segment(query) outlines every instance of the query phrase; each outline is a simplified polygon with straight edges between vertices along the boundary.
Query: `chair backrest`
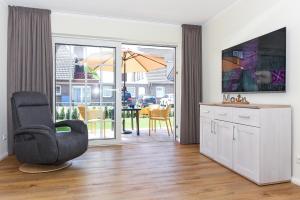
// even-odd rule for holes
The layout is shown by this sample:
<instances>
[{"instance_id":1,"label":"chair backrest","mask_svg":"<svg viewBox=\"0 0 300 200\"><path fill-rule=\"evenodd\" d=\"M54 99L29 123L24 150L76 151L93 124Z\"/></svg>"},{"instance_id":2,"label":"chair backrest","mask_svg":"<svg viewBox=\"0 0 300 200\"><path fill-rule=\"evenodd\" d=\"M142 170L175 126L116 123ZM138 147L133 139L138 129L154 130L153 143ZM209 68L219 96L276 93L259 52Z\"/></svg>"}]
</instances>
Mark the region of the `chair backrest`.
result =
<instances>
[{"instance_id":1,"label":"chair backrest","mask_svg":"<svg viewBox=\"0 0 300 200\"><path fill-rule=\"evenodd\" d=\"M140 117L146 117L144 116L149 117L150 113L150 109L147 107L143 108L139 111L139 113Z\"/></svg>"},{"instance_id":2,"label":"chair backrest","mask_svg":"<svg viewBox=\"0 0 300 200\"><path fill-rule=\"evenodd\" d=\"M105 118L105 111L101 108L87 108L87 112L86 110L86 106L81 104L79 106L78 104L78 109L80 114L81 120L85 120L86 118L86 113L87 115L87 120L102 119L104 120Z\"/></svg>"},{"instance_id":3,"label":"chair backrest","mask_svg":"<svg viewBox=\"0 0 300 200\"><path fill-rule=\"evenodd\" d=\"M149 107L150 110L157 109L161 108L160 107L160 105L158 104L150 104Z\"/></svg>"},{"instance_id":4,"label":"chair backrest","mask_svg":"<svg viewBox=\"0 0 300 200\"><path fill-rule=\"evenodd\" d=\"M80 115L81 120L85 120L85 105L80 104L79 106L78 104L78 108Z\"/></svg>"},{"instance_id":5,"label":"chair backrest","mask_svg":"<svg viewBox=\"0 0 300 200\"><path fill-rule=\"evenodd\" d=\"M93 109L89 109L87 110L88 120L93 120L98 119L105 120L105 113L103 109L101 108L91 108Z\"/></svg>"},{"instance_id":6,"label":"chair backrest","mask_svg":"<svg viewBox=\"0 0 300 200\"><path fill-rule=\"evenodd\" d=\"M47 98L44 94L37 92L17 92L12 95L11 100L14 129L19 129L17 128L33 125L43 125L53 129L55 128L51 112L49 103Z\"/></svg>"},{"instance_id":7,"label":"chair backrest","mask_svg":"<svg viewBox=\"0 0 300 200\"><path fill-rule=\"evenodd\" d=\"M99 110L98 117L103 120L105 120L105 113L106 115L105 110L103 107L100 107Z\"/></svg>"},{"instance_id":8,"label":"chair backrest","mask_svg":"<svg viewBox=\"0 0 300 200\"><path fill-rule=\"evenodd\" d=\"M169 106L165 107L167 108L160 108L151 110L150 114L150 118L153 117L160 117L165 119L169 119L169 116L171 111L171 107Z\"/></svg>"},{"instance_id":9,"label":"chair backrest","mask_svg":"<svg viewBox=\"0 0 300 200\"><path fill-rule=\"evenodd\" d=\"M171 110L171 106L169 105L164 109L162 114L164 118L169 118Z\"/></svg>"}]
</instances>

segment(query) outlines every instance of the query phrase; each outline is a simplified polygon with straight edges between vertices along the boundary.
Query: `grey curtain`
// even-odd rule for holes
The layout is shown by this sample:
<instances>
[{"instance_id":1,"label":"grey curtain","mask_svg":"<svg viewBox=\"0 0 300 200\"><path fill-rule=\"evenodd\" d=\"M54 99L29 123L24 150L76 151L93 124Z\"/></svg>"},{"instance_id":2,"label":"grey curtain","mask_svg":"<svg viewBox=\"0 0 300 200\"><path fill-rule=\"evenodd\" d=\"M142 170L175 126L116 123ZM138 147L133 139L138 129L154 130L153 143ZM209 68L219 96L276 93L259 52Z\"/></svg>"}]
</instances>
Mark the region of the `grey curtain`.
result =
<instances>
[{"instance_id":1,"label":"grey curtain","mask_svg":"<svg viewBox=\"0 0 300 200\"><path fill-rule=\"evenodd\" d=\"M199 103L202 99L202 37L201 26L191 25L182 25L182 39L183 43L182 50L182 77L181 100L181 114L180 137L180 144L192 144L199 143Z\"/></svg>"},{"instance_id":2,"label":"grey curtain","mask_svg":"<svg viewBox=\"0 0 300 200\"><path fill-rule=\"evenodd\" d=\"M51 12L49 10L19 7L9 6L8 31L8 59L7 80L8 122L8 150L9 154L13 154L13 138L14 140L10 99L13 93L17 91L37 91L45 93L49 99L50 105L52 105L53 82L53 71L52 48L51 23L50 16Z\"/></svg>"}]
</instances>

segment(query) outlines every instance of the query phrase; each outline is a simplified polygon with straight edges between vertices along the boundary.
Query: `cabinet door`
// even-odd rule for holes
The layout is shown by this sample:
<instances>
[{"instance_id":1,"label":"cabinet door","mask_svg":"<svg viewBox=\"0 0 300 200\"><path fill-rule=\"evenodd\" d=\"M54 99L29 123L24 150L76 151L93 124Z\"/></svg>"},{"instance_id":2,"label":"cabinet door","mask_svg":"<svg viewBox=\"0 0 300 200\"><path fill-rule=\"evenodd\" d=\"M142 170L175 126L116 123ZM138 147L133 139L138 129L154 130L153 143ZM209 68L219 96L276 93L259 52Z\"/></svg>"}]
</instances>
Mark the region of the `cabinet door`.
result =
<instances>
[{"instance_id":1,"label":"cabinet door","mask_svg":"<svg viewBox=\"0 0 300 200\"><path fill-rule=\"evenodd\" d=\"M201 139L200 144L200 152L211 158L215 158L216 148L216 137L212 129L212 120L207 118L202 118L201 116L200 121L201 121L200 126L201 133L200 136Z\"/></svg>"},{"instance_id":2,"label":"cabinet door","mask_svg":"<svg viewBox=\"0 0 300 200\"><path fill-rule=\"evenodd\" d=\"M259 181L259 129L260 128L243 125L235 125L234 127L233 158L233 167L235 171L248 178L258 183Z\"/></svg>"},{"instance_id":3,"label":"cabinet door","mask_svg":"<svg viewBox=\"0 0 300 200\"><path fill-rule=\"evenodd\" d=\"M225 122L216 120L215 123L215 131L217 139L217 148L216 157L217 161L224 165L225 166L232 169L233 161L233 127L234 127L233 123Z\"/></svg>"}]
</instances>

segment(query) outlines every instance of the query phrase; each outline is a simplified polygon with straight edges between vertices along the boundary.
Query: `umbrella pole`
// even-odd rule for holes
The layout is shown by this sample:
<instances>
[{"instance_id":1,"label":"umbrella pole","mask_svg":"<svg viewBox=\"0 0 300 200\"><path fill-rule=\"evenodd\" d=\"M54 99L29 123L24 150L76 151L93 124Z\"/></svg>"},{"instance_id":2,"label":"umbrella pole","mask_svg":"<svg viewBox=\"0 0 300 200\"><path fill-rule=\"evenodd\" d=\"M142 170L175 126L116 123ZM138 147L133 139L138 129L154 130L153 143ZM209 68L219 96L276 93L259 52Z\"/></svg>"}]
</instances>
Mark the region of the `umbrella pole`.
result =
<instances>
[{"instance_id":1,"label":"umbrella pole","mask_svg":"<svg viewBox=\"0 0 300 200\"><path fill-rule=\"evenodd\" d=\"M126 62L124 59L123 63L124 61L124 71L123 75L124 73L123 80L123 98L124 98L123 102L123 106L125 106L126 102L125 98L126 90L125 92L126 85L126 81L125 77L126 71ZM125 130L125 119L126 115L124 113L123 124L123 134L131 134L132 132L128 130Z\"/></svg>"},{"instance_id":2,"label":"umbrella pole","mask_svg":"<svg viewBox=\"0 0 300 200\"><path fill-rule=\"evenodd\" d=\"M123 75L124 73L123 78L123 97L124 99L123 102L124 107L126 102L125 99L125 95L126 91L125 90L126 86L126 82L125 78L126 74L126 63L124 60L124 70Z\"/></svg>"}]
</instances>

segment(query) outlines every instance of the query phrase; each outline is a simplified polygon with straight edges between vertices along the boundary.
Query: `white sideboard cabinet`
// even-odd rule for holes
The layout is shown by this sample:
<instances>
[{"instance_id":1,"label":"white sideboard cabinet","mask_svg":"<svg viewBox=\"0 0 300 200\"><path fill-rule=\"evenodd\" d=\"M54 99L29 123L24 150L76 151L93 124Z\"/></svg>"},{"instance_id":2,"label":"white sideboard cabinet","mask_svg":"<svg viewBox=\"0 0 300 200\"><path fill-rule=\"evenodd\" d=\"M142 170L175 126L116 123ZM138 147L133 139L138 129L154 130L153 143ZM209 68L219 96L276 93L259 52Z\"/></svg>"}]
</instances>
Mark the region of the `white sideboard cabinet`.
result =
<instances>
[{"instance_id":1,"label":"white sideboard cabinet","mask_svg":"<svg viewBox=\"0 0 300 200\"><path fill-rule=\"evenodd\" d=\"M250 105L212 104L200 104L200 153L208 157L230 169L249 179L257 184L262 185L291 181L291 107L286 105Z\"/></svg>"}]
</instances>

